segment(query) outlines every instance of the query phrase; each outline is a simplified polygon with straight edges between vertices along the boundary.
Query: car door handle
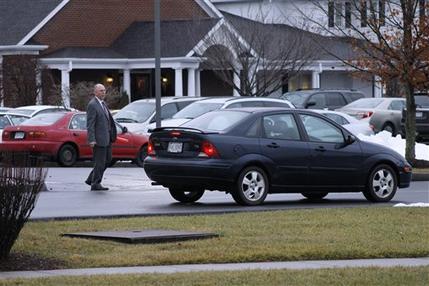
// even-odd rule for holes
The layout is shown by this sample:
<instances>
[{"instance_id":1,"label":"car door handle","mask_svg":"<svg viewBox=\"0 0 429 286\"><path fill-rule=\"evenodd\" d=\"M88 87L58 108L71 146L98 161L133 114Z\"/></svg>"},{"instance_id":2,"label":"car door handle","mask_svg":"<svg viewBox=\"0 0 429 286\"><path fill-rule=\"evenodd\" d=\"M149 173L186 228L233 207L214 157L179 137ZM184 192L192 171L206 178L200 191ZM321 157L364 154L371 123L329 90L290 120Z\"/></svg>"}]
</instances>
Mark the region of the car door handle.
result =
<instances>
[{"instance_id":1,"label":"car door handle","mask_svg":"<svg viewBox=\"0 0 429 286\"><path fill-rule=\"evenodd\" d=\"M315 151L321 152L325 152L326 151L325 147L321 146L319 146L315 148Z\"/></svg>"},{"instance_id":2,"label":"car door handle","mask_svg":"<svg viewBox=\"0 0 429 286\"><path fill-rule=\"evenodd\" d=\"M273 142L273 143L267 145L267 147L272 148L279 148L280 147L277 143Z\"/></svg>"}]
</instances>

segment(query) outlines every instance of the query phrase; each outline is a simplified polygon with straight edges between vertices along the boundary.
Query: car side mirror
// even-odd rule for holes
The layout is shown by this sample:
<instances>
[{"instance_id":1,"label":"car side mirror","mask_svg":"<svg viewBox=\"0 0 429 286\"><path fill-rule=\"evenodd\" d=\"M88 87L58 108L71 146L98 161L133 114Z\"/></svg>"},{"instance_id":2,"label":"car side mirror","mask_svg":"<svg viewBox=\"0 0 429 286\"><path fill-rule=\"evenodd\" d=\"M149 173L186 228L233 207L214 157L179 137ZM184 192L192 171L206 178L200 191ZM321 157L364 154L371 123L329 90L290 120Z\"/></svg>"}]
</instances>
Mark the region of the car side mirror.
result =
<instances>
[{"instance_id":1,"label":"car side mirror","mask_svg":"<svg viewBox=\"0 0 429 286\"><path fill-rule=\"evenodd\" d=\"M356 137L352 135L348 135L345 141L345 145L349 145L353 144L356 140Z\"/></svg>"},{"instance_id":2,"label":"car side mirror","mask_svg":"<svg viewBox=\"0 0 429 286\"><path fill-rule=\"evenodd\" d=\"M127 127L123 126L122 127L122 133L127 133L128 131Z\"/></svg>"},{"instance_id":3,"label":"car side mirror","mask_svg":"<svg viewBox=\"0 0 429 286\"><path fill-rule=\"evenodd\" d=\"M312 106L315 106L316 104L316 102L312 101L310 101L306 103L305 106L306 109Z\"/></svg>"}]
</instances>

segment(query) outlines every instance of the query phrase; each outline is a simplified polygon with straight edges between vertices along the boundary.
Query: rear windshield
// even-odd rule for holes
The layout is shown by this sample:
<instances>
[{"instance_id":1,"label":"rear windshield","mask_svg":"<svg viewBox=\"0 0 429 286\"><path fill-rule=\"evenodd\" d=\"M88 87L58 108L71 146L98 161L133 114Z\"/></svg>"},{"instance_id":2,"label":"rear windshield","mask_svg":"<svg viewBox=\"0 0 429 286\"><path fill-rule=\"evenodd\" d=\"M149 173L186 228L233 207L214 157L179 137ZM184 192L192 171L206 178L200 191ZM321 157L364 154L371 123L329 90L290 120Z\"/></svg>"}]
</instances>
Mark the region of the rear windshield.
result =
<instances>
[{"instance_id":1,"label":"rear windshield","mask_svg":"<svg viewBox=\"0 0 429 286\"><path fill-rule=\"evenodd\" d=\"M346 106L345 108L374 108L381 104L383 101L383 99L375 98L364 98L353 102Z\"/></svg>"},{"instance_id":2,"label":"rear windshield","mask_svg":"<svg viewBox=\"0 0 429 286\"><path fill-rule=\"evenodd\" d=\"M429 107L429 96L415 96L415 102L418 107L422 107L427 108Z\"/></svg>"},{"instance_id":3,"label":"rear windshield","mask_svg":"<svg viewBox=\"0 0 429 286\"><path fill-rule=\"evenodd\" d=\"M245 118L251 114L247 112L237 111L213 111L200 116L186 123L181 126L196 128L205 131L218 131L216 132L224 131Z\"/></svg>"},{"instance_id":4,"label":"rear windshield","mask_svg":"<svg viewBox=\"0 0 429 286\"><path fill-rule=\"evenodd\" d=\"M155 111L155 102L134 102L126 106L116 113L114 117L118 122L127 123L142 123L148 120L148 119Z\"/></svg>"},{"instance_id":5,"label":"rear windshield","mask_svg":"<svg viewBox=\"0 0 429 286\"><path fill-rule=\"evenodd\" d=\"M36 111L36 109L15 109L14 112L15 113L27 115L31 115L32 113Z\"/></svg>"},{"instance_id":6,"label":"rear windshield","mask_svg":"<svg viewBox=\"0 0 429 286\"><path fill-rule=\"evenodd\" d=\"M55 123L65 115L65 113L47 113L45 114L41 114L27 120L22 123L22 125L39 126L44 126L51 125Z\"/></svg>"},{"instance_id":7,"label":"rear windshield","mask_svg":"<svg viewBox=\"0 0 429 286\"><path fill-rule=\"evenodd\" d=\"M192 119L197 117L207 112L219 109L224 104L220 103L209 103L202 101L200 102L196 102L189 105L184 108L180 111L175 114L172 118L188 119Z\"/></svg>"}]
</instances>

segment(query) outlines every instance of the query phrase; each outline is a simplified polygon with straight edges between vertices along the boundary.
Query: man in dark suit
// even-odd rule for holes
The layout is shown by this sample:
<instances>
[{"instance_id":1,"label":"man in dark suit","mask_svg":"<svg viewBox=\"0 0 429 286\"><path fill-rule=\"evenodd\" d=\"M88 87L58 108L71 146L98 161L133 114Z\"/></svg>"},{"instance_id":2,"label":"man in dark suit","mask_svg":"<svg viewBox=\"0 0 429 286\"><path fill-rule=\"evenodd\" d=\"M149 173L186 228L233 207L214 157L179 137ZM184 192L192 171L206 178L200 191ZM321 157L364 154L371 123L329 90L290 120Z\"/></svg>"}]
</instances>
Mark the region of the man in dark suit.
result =
<instances>
[{"instance_id":1,"label":"man in dark suit","mask_svg":"<svg viewBox=\"0 0 429 286\"><path fill-rule=\"evenodd\" d=\"M106 94L106 88L101 84L96 84L94 87L94 96L87 105L87 125L88 143L93 149L93 158L94 166L85 183L91 186L91 191L104 191L109 189L102 186L101 183L104 172L110 163L112 158L112 143L116 140L117 134L116 127L113 118L104 101Z\"/></svg>"}]
</instances>

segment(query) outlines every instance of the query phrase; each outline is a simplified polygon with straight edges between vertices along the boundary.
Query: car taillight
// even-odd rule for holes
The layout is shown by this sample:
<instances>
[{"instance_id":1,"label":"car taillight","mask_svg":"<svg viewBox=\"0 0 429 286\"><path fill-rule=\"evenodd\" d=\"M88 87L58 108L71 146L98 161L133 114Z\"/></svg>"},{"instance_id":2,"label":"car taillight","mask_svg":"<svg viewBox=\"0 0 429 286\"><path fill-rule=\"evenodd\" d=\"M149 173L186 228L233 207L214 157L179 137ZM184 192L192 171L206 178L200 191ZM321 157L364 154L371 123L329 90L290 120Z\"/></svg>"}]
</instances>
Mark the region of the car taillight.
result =
<instances>
[{"instance_id":1,"label":"car taillight","mask_svg":"<svg viewBox=\"0 0 429 286\"><path fill-rule=\"evenodd\" d=\"M155 156L156 154L153 143L151 142L153 141L149 141L147 147L147 154L150 156Z\"/></svg>"},{"instance_id":2,"label":"car taillight","mask_svg":"<svg viewBox=\"0 0 429 286\"><path fill-rule=\"evenodd\" d=\"M217 150L213 144L207 141L204 141L201 146L201 150L198 156L199 157L218 158L219 156Z\"/></svg>"},{"instance_id":3,"label":"car taillight","mask_svg":"<svg viewBox=\"0 0 429 286\"><path fill-rule=\"evenodd\" d=\"M35 139L46 137L46 132L40 131L32 131L28 132L29 139L30 138Z\"/></svg>"},{"instance_id":4,"label":"car taillight","mask_svg":"<svg viewBox=\"0 0 429 286\"><path fill-rule=\"evenodd\" d=\"M4 140L9 138L10 136L10 132L6 131L5 130L2 134L2 139Z\"/></svg>"},{"instance_id":5,"label":"car taillight","mask_svg":"<svg viewBox=\"0 0 429 286\"><path fill-rule=\"evenodd\" d=\"M368 118L372 116L373 114L373 112L372 111L369 111L365 112L361 112L357 113L357 117L360 119Z\"/></svg>"}]
</instances>

